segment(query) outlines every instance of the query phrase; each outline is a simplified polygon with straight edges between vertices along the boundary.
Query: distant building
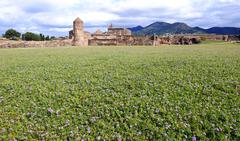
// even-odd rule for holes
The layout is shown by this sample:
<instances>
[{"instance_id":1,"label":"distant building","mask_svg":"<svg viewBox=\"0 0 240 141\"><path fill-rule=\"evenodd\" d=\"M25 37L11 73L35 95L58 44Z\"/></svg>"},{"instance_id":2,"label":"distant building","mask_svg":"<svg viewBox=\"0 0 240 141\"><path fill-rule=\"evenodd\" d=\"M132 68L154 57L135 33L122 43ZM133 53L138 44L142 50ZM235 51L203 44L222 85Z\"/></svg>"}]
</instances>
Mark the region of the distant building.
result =
<instances>
[{"instance_id":1,"label":"distant building","mask_svg":"<svg viewBox=\"0 0 240 141\"><path fill-rule=\"evenodd\" d=\"M90 41L89 39L89 44L92 45L125 45L129 44L126 42L128 41L132 38L132 34L130 30L123 28L113 27L113 26L111 23L108 27L107 32L103 32L99 30L98 30L93 34L92 35Z\"/></svg>"},{"instance_id":2,"label":"distant building","mask_svg":"<svg viewBox=\"0 0 240 141\"><path fill-rule=\"evenodd\" d=\"M72 39L72 45L77 46L85 46L92 45L90 46L107 45L154 45L154 46L162 44L188 44L199 43L200 41L200 37L192 37L184 35L176 36L155 36L157 35L149 36L133 36L131 31L130 30L125 28L115 27L111 24L108 27L106 32L102 32L102 31L98 29L97 31L92 34L88 32L84 31L84 25L83 21L79 18L77 18L73 23L73 30L69 31L69 38Z\"/></svg>"},{"instance_id":3,"label":"distant building","mask_svg":"<svg viewBox=\"0 0 240 141\"><path fill-rule=\"evenodd\" d=\"M122 34L122 36L126 35L130 35L128 36L132 35L131 31L127 29L123 28L114 28L112 25L112 23L108 28L108 32L107 33L111 35L117 35L121 36Z\"/></svg>"}]
</instances>

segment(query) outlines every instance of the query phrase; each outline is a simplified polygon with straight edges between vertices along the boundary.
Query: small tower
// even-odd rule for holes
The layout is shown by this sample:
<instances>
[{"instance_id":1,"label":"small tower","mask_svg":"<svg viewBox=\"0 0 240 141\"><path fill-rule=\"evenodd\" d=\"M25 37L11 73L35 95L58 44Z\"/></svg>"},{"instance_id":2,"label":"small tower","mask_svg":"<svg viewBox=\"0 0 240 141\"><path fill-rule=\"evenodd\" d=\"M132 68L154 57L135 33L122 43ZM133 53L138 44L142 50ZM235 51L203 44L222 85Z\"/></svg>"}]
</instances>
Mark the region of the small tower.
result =
<instances>
[{"instance_id":1,"label":"small tower","mask_svg":"<svg viewBox=\"0 0 240 141\"><path fill-rule=\"evenodd\" d=\"M83 46L84 44L84 33L83 26L84 24L82 20L78 17L78 18L74 20L73 25L73 32L74 36L73 43L74 46Z\"/></svg>"}]
</instances>

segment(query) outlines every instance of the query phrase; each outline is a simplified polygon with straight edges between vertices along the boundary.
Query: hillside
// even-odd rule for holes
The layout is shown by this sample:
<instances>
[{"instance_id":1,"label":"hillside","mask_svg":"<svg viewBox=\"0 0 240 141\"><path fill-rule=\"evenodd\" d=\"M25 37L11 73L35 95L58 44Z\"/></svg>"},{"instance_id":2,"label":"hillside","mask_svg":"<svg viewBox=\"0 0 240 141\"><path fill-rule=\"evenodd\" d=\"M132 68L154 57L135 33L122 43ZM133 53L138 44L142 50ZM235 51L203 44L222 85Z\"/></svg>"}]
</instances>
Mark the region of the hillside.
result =
<instances>
[{"instance_id":1,"label":"hillside","mask_svg":"<svg viewBox=\"0 0 240 141\"><path fill-rule=\"evenodd\" d=\"M192 27L188 25L185 23L179 23L179 22L171 24L166 22L155 22L145 27L139 26L131 28L128 28L136 35L151 35L155 34L159 35L168 34L203 34L205 33L210 34L214 34L233 35L239 35L240 33L240 28L230 27L214 27L207 29L206 29L199 27Z\"/></svg>"}]
</instances>

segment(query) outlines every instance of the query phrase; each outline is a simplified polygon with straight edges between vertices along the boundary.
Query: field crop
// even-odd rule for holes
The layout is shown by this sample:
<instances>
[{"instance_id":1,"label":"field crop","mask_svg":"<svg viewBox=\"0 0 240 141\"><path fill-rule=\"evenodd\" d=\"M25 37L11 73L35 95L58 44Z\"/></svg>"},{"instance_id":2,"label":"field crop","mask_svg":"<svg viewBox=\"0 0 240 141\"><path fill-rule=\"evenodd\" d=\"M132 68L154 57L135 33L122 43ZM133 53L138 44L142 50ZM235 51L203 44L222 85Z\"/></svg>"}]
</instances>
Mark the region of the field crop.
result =
<instances>
[{"instance_id":1,"label":"field crop","mask_svg":"<svg viewBox=\"0 0 240 141\"><path fill-rule=\"evenodd\" d=\"M188 46L133 47L94 47L82 48L78 47L50 48L8 49L0 49L0 140L108 140L214 140L240 140L240 45L228 43L207 44Z\"/></svg>"}]
</instances>

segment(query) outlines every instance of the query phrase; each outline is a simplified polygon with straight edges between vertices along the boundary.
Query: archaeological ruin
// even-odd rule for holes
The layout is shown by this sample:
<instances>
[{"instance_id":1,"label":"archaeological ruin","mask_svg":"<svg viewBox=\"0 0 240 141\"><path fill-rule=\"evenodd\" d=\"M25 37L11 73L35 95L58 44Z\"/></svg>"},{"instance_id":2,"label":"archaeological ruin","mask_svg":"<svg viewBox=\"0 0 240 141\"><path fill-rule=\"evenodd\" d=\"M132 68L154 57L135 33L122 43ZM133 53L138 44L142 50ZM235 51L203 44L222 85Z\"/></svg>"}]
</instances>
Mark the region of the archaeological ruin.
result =
<instances>
[{"instance_id":1,"label":"archaeological ruin","mask_svg":"<svg viewBox=\"0 0 240 141\"><path fill-rule=\"evenodd\" d=\"M101 30L98 30L92 34L89 33L84 31L83 25L83 21L79 18L77 18L73 23L73 30L69 31L69 38L72 39L72 45L75 46L102 46L111 45L126 46L143 45L156 46L162 44L167 44L184 45L188 45L200 43L202 39L217 40L222 40L226 41L228 40L228 36L218 35L182 35L160 36L156 35L148 36L134 36L129 29L123 28L115 27L114 28L112 24L108 27L106 32L102 32Z\"/></svg>"},{"instance_id":2,"label":"archaeological ruin","mask_svg":"<svg viewBox=\"0 0 240 141\"><path fill-rule=\"evenodd\" d=\"M157 46L162 44L177 45L186 45L197 44L201 42L201 40L229 41L234 42L240 42L240 35L226 35L204 34L195 34L197 35L191 34L187 35L185 34L179 35L158 36L160 35L144 36L139 36L133 35L129 29L124 28L114 27L112 24L108 26L106 33L98 30L92 34L84 30L84 22L80 18L76 18L73 22L73 30L69 31L69 39L60 39L48 41L24 41L20 40L18 41L8 40L4 39L4 40L0 39L0 48L17 48L40 47L49 47L72 46L105 46L109 45L116 46L139 46L143 45L148 46Z\"/></svg>"}]
</instances>

